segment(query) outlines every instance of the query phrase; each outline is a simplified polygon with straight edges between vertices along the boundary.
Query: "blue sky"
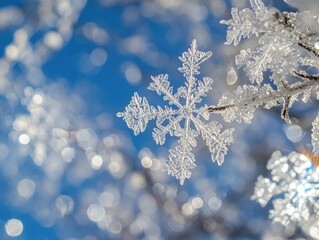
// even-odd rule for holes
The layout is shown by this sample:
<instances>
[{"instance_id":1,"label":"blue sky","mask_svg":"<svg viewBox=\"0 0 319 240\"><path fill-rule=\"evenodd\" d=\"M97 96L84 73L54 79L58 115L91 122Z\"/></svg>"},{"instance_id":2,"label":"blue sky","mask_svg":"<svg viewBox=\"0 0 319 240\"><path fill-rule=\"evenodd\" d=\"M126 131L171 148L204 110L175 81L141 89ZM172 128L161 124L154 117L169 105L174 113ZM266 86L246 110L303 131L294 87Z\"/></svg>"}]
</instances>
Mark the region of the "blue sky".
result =
<instances>
[{"instance_id":1,"label":"blue sky","mask_svg":"<svg viewBox=\"0 0 319 240\"><path fill-rule=\"evenodd\" d=\"M168 73L174 87L180 86L185 81L177 69L180 65L178 58L187 49L194 38L198 39L199 49L213 52L213 58L207 62L203 70L204 74L223 80L229 66L234 65L235 48L231 47L225 53L226 26L219 24L221 19L230 17L230 1L224 1L224 12L215 12L206 5L190 1L175 8L166 1L157 1L162 3L154 6L141 1L106 1L88 0L75 24L71 36L58 51L53 51L40 67L46 79L42 84L34 86L26 80L25 66L18 62L11 69L16 86L20 84L45 91L52 85L62 82L61 95L54 92L61 104L72 110L65 115L70 117L70 129L76 132L76 127L93 129L99 142L105 142L113 134L126 137L119 138L125 146L119 147L118 151L129 160L128 167L139 173L141 166L139 155L142 148L149 148L157 158L164 158L168 149L175 139L170 139L164 147L156 145L151 136L152 123L144 133L136 137L123 121L115 116L117 112L124 110L134 92L146 97L154 105L163 103L155 93L147 90L151 75ZM89 240L100 239L122 239L116 232L116 227L110 228L113 235L87 220L79 221L77 215L83 214L86 192L103 192L104 186L113 186L122 194L123 208L130 205L134 216L140 211L134 195L130 195L125 187L128 181L126 178L129 174L120 177L98 170L79 185L72 185L66 173L56 182L57 196L43 200L43 204L54 204L55 199L62 194L72 196L75 206L72 214L47 226L35 218L37 206L28 207L35 202L41 208L42 195L37 193L30 199L24 203L17 201L16 184L22 179L33 179L37 186L41 186L41 182L46 176L43 169L32 162L33 155L31 153L22 159L4 159L0 164L4 168L0 175L0 202L0 239L12 239L5 230L5 225L9 219L15 218L22 220L24 226L23 233L15 239L85 239ZM217 198L223 200L227 209L236 208L237 217L229 218L227 223L233 228L250 219L256 219L267 224L267 209L262 209L256 204L250 202L249 196L252 192L253 183L258 173L265 171L265 165L252 160L254 153L256 158L264 144L263 135L267 129L260 130L256 129L257 121L251 128L239 127L238 133L241 137L235 147L243 149L230 153L230 158L236 156L243 159L243 166L247 165L247 169L237 166L235 161L229 161L219 168L210 161L208 150L201 146L196 147L198 161L202 161L194 175L194 180L187 181L184 187L179 186L177 181L171 177L156 177L179 191L180 199L195 197L205 193L197 179L205 180L212 189L216 190ZM37 28L38 1L26 0L22 1L1 1L0 10L11 5L21 10L21 21L0 30L0 54L5 56L6 46L12 41L14 32L27 23L34 23L33 27L37 30L30 40L31 45L36 45L46 32L57 30L47 25ZM11 138L14 135L3 122L2 142L13 156L25 150L19 144L15 145ZM164 237L173 236L160 209L155 217ZM279 117L275 118L266 118L276 133L282 131L283 127ZM19 173L10 177L5 174L5 160L9 166L19 165ZM28 111L25 104L18 107L12 107L12 119ZM266 1L269 5L273 4L281 10L292 10L280 1ZM73 168L76 162L63 167L64 172L77 172ZM206 232L195 235L196 239L209 239L210 235ZM111 121L104 129L98 119ZM250 147L258 149L249 156ZM253 162L252 172L248 173L250 162ZM79 159L87 153L76 153ZM240 191L248 185L251 191ZM144 237L146 233L141 233L136 239ZM206 101L217 101L213 96ZM221 90L217 89L215 93L221 95ZM91 173L92 169L80 169ZM242 137L245 130L248 137ZM219 85L226 85L220 80ZM127 195L132 196L125 201ZM76 102L77 97L82 100Z\"/></svg>"}]
</instances>

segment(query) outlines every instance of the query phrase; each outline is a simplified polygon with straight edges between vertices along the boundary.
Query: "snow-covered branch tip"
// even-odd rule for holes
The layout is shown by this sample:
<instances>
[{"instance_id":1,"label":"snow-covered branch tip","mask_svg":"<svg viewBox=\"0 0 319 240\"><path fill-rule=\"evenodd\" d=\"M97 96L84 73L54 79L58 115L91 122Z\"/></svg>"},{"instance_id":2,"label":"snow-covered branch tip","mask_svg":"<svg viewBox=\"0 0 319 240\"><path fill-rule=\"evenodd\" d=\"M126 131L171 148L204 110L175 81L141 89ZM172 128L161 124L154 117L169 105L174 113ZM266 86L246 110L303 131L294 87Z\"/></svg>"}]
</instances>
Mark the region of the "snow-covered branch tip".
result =
<instances>
[{"instance_id":1,"label":"snow-covered branch tip","mask_svg":"<svg viewBox=\"0 0 319 240\"><path fill-rule=\"evenodd\" d=\"M169 150L169 156L164 166L169 174L176 177L182 185L185 180L191 176L191 170L196 166L194 156L191 151L197 144L196 137L201 136L208 146L213 161L221 165L228 150L227 148L233 141L232 133L234 129L228 129L221 131L222 126L220 123L213 121L206 123L209 117L207 110L208 106L197 106L212 88L213 81L210 77L205 77L201 80L196 79L199 74L200 65L212 56L212 52L203 52L198 50L195 39L186 53L185 51L180 58L182 65L178 70L182 73L186 80L185 86L179 87L175 93L170 85L168 74L162 74L155 77L151 77L152 81L148 89L154 91L159 95L163 95L163 99L169 103L162 108L150 106L146 98L142 97L135 93L129 105L126 107L124 112L120 112L116 115L122 118L126 122L128 127L132 129L136 135L144 131L147 125L148 121L156 119L156 127L153 131L153 137L157 144L164 145L167 134L178 138L176 145L173 149Z\"/></svg>"},{"instance_id":2,"label":"snow-covered branch tip","mask_svg":"<svg viewBox=\"0 0 319 240\"><path fill-rule=\"evenodd\" d=\"M318 16L312 16L310 12L295 12L291 13L285 12L281 13L265 7L261 0L250 0L251 8L240 10L233 8L231 12L232 19L220 22L228 26L226 44L232 44L237 45L245 38L256 36L258 40L258 46L254 49L242 49L236 57L236 65L244 69L252 84L240 86L232 93L226 92L219 101L217 106L212 106L207 109L208 112L221 114L225 121L243 121L249 124L257 107L269 108L282 105L281 116L286 122L290 122L289 111L293 104L301 96L304 103L308 101L313 91L317 92L318 100L319 75L309 74L304 70L319 73L319 40ZM270 212L270 218L286 226L297 223L301 226L312 219L318 222L319 207L318 203L319 195L319 136L319 114L313 123L312 136L313 153L302 153L292 152L284 157L279 151L275 152L266 166L271 172L270 179L259 176L255 188L255 192L252 198L264 206L272 199L273 208ZM271 84L265 82L265 72L270 73Z\"/></svg>"},{"instance_id":3,"label":"snow-covered branch tip","mask_svg":"<svg viewBox=\"0 0 319 240\"><path fill-rule=\"evenodd\" d=\"M206 110L210 113L217 113L221 114L226 122L230 122L235 120L240 123L242 119L246 123L250 123L253 116L253 114L258 107L262 107L268 109L279 105L283 105L281 117L287 122L290 122L289 115L289 109L296 100L299 95L304 95L303 100L307 101L308 97L307 95L314 89L318 89L319 83L317 77L295 72L295 74L306 79L310 79L295 83L289 86L282 87L278 90L274 90L268 83L262 87L259 87L251 85L247 85L239 86L234 93L226 92L222 97L217 106L211 106Z\"/></svg>"},{"instance_id":4,"label":"snow-covered branch tip","mask_svg":"<svg viewBox=\"0 0 319 240\"><path fill-rule=\"evenodd\" d=\"M303 71L303 69L315 68L319 71L318 59L319 55L318 28L318 16L313 16L308 12L299 12L293 13L285 12L281 13L272 9L266 8L261 0L250 0L251 5L251 9L247 8L240 10L236 8L232 8L232 19L220 21L228 26L226 44L232 44L237 45L245 38L249 38L255 35L258 39L259 45L254 49L243 49L236 57L236 65L244 69L253 85L246 85L240 86L232 93L226 92L219 101L218 106L210 106L207 110L211 113L218 113L222 115L225 121L243 121L249 124L257 107L263 107L268 109L282 104L281 116L286 122L290 123L289 110L298 97L302 94L302 101L307 102L310 97L312 90L318 90L318 85L319 75L310 75ZM271 84L265 83L264 72L271 72L270 76Z\"/></svg>"}]
</instances>

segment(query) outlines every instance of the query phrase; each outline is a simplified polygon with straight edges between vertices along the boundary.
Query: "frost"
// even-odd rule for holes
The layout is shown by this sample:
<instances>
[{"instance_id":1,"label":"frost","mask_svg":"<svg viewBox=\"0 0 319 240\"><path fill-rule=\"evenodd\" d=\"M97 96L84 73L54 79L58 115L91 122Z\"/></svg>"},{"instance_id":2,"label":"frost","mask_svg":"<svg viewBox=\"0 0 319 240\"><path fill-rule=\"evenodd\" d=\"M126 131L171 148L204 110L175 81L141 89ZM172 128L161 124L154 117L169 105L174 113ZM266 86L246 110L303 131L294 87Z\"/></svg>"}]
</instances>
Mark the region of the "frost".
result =
<instances>
[{"instance_id":1,"label":"frost","mask_svg":"<svg viewBox=\"0 0 319 240\"><path fill-rule=\"evenodd\" d=\"M295 69L298 64L299 55L297 51L291 47L292 43L284 38L277 38L269 34L269 35L260 38L261 47L260 47L253 51L249 49L245 50L241 50L240 54L236 58L236 63L238 67L243 67L252 83L256 82L257 84L261 84L263 80L263 73L268 70L272 70L273 73L280 73L281 75L285 75L289 74L292 69ZM276 78L272 78L277 86L281 86L283 83L276 81ZM288 58L291 61L287 61Z\"/></svg>"},{"instance_id":2,"label":"frost","mask_svg":"<svg viewBox=\"0 0 319 240\"><path fill-rule=\"evenodd\" d=\"M299 223L301 225L313 217L319 217L319 206L318 202L319 196L319 168L317 168L307 156L294 152L291 153L287 156L282 156L279 151L273 153L273 154L266 167L271 171L271 177L270 179L259 176L257 181L252 199L258 201L263 207L273 198L273 208L270 212L270 218L274 221L279 222L286 226L291 224L295 224Z\"/></svg>"},{"instance_id":3,"label":"frost","mask_svg":"<svg viewBox=\"0 0 319 240\"><path fill-rule=\"evenodd\" d=\"M232 133L234 129L228 129L221 132L222 125L214 121L207 123L202 120L208 120L209 115L206 104L200 107L197 106L212 88L213 79L206 77L199 81L196 77L199 74L200 64L212 56L212 52L206 52L198 51L195 39L187 52L184 52L180 58L182 65L178 70L182 73L186 80L185 86L180 86L175 94L170 84L167 74L162 74L155 77L151 77L152 81L147 89L154 91L159 95L162 95L164 100L168 102L168 106L173 104L174 108L167 106L155 108L149 105L146 99L140 97L135 93L130 103L125 109L125 111L117 114L118 117L122 117L129 127L133 130L135 135L144 131L149 120L156 119L156 127L153 131L153 137L157 144L164 145L167 134L179 138L175 147L169 151L169 157L165 164L165 168L169 174L176 177L182 185L186 179L191 176L190 170L195 167L195 158L191 151L197 144L195 138L201 135L205 141L211 153L212 160L219 165L223 163L225 154L227 153L227 146L233 142Z\"/></svg>"},{"instance_id":4,"label":"frost","mask_svg":"<svg viewBox=\"0 0 319 240\"><path fill-rule=\"evenodd\" d=\"M229 107L228 109L224 109L221 113L225 121L229 122L235 120L239 122L243 119L245 123L250 123L253 116L253 114L255 110L255 106L251 104L248 107L248 100L257 94L259 89L257 87L249 85L242 85L244 86L239 86L234 93L227 92L223 94L223 95L218 104L219 108L227 104L234 107Z\"/></svg>"},{"instance_id":5,"label":"frost","mask_svg":"<svg viewBox=\"0 0 319 240\"><path fill-rule=\"evenodd\" d=\"M274 152L271 158L268 162L267 167L271 172L271 178L266 178L259 176L255 185L254 195L250 198L259 202L264 207L268 202L272 200L273 208L270 212L269 217L275 221L287 226L291 224L298 224L301 226L314 219L319 219L319 167L318 154L319 114L318 115L313 123L311 139L313 149L312 153L302 149L302 153L292 152L287 156L283 156L279 151Z\"/></svg>"},{"instance_id":6,"label":"frost","mask_svg":"<svg viewBox=\"0 0 319 240\"><path fill-rule=\"evenodd\" d=\"M255 17L253 13L250 9L245 9L239 12L237 8L232 8L231 12L232 16L233 19L227 20L222 20L221 23L224 24L230 25L227 32L227 39L226 44L230 44L234 43L235 46L239 44L242 38L247 38L254 34L258 37L258 29L257 29L251 24L252 20L254 20Z\"/></svg>"},{"instance_id":7,"label":"frost","mask_svg":"<svg viewBox=\"0 0 319 240\"><path fill-rule=\"evenodd\" d=\"M286 13L282 16L277 16L278 13L272 13L265 7L261 1L255 1L251 0L252 11L248 9L241 10L238 17L238 10L233 8L232 13L233 19L221 22L229 25L226 44L231 44L233 41L235 46L240 42L242 38L249 38L253 33L257 36L261 35L258 41L260 46L255 49L257 50L245 49L241 50L240 54L236 58L236 63L238 67L243 67L252 83L262 84L263 78L263 73L269 69L272 73L279 73L283 76L289 74L291 70L296 68L300 62L300 54L296 47L301 38L302 37L297 38L296 35L301 35L297 27L297 19L299 15ZM278 86L282 85L282 82L274 82ZM271 79L276 80L276 78Z\"/></svg>"},{"instance_id":8,"label":"frost","mask_svg":"<svg viewBox=\"0 0 319 240\"><path fill-rule=\"evenodd\" d=\"M318 24L315 23L317 18L314 18L309 12L295 13L280 13L273 10L268 10L264 5L261 0L250 0L252 10L247 8L240 11L236 8L232 9L232 19L226 21L224 20L220 22L229 25L227 33L227 39L226 44L231 44L238 45L243 38L249 38L253 34L257 36L259 45L255 50L249 49L242 49L236 59L236 66L243 67L252 83L256 82L259 86L264 81L263 73L268 70L273 74L279 74L284 77L290 74L292 70L296 70L298 66L307 64L309 66L317 65L317 61L312 60L314 54L318 56L318 50L313 46L317 40L315 36L318 36ZM282 82L277 80L275 76L270 77L278 87L282 87ZM310 54L304 57L304 50L307 50Z\"/></svg>"},{"instance_id":9,"label":"frost","mask_svg":"<svg viewBox=\"0 0 319 240\"><path fill-rule=\"evenodd\" d=\"M310 83L297 83L290 86L292 87L288 89L283 88L278 91L272 89L271 85L267 84L261 87L249 85L238 86L234 92L225 92L219 102L217 106L211 106L209 109L210 112L220 113L226 122L236 121L240 123L243 119L245 123L250 123L253 117L253 115L256 109L261 106L267 109L281 104L283 105L282 112L282 118L288 122L289 122L288 110L297 99L298 95L303 93L307 91L313 87Z\"/></svg>"},{"instance_id":10,"label":"frost","mask_svg":"<svg viewBox=\"0 0 319 240\"><path fill-rule=\"evenodd\" d=\"M224 24L229 25L227 32L227 39L226 44L231 44L232 42L235 46L239 44L242 38L248 38L255 33L257 37L261 31L262 33L262 21L268 18L269 16L267 8L265 8L263 3L259 0L250 0L253 11L247 8L240 11L236 8L232 8L231 13L233 18L229 20L222 20L221 23Z\"/></svg>"},{"instance_id":11,"label":"frost","mask_svg":"<svg viewBox=\"0 0 319 240\"><path fill-rule=\"evenodd\" d=\"M308 12L303 12L291 13L285 12L281 13L276 10L266 8L261 0L250 0L251 9L246 8L242 10L235 8L232 9L232 19L220 21L228 26L226 44L232 44L237 45L245 38L249 38L253 35L257 36L258 45L254 48L242 49L236 57L236 64L239 68L243 68L249 78L252 85L244 85L231 92L226 92L220 100L217 106L210 106L209 112L220 113L226 122L234 121L250 123L256 108L263 107L268 109L282 104L281 118L290 124L289 110L292 106L294 102L300 99L304 102L309 101L313 89L318 91L319 83L319 75L312 75L314 73L318 72L319 66L318 61L319 53L319 49L316 48L319 34L318 27L318 16L314 16ZM313 72L311 74L304 71Z\"/></svg>"}]
</instances>

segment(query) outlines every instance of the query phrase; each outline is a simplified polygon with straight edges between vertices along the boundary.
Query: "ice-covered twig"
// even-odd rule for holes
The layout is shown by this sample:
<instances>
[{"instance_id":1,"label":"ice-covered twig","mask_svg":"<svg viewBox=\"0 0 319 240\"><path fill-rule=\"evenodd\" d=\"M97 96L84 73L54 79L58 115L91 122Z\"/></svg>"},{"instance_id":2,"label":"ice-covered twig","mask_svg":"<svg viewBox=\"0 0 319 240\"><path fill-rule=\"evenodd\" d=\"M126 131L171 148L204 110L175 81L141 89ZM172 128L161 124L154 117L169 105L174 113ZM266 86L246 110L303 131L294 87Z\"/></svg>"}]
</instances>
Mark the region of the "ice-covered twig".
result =
<instances>
[{"instance_id":1,"label":"ice-covered twig","mask_svg":"<svg viewBox=\"0 0 319 240\"><path fill-rule=\"evenodd\" d=\"M247 124L251 121L253 112L259 107L263 107L268 109L283 103L282 118L287 122L289 122L289 116L288 111L290 107L300 94L305 94L313 89L317 89L319 85L319 79L318 77L295 72L297 76L309 79L308 81L298 82L289 86L282 87L278 90L273 90L269 85L265 85L262 87L258 87L249 85L245 85L242 87L238 87L235 93L226 92L220 100L218 105L209 107L207 112L221 114L224 118L224 120L229 122L235 120L239 122L243 119ZM224 103L228 101L228 105Z\"/></svg>"}]
</instances>

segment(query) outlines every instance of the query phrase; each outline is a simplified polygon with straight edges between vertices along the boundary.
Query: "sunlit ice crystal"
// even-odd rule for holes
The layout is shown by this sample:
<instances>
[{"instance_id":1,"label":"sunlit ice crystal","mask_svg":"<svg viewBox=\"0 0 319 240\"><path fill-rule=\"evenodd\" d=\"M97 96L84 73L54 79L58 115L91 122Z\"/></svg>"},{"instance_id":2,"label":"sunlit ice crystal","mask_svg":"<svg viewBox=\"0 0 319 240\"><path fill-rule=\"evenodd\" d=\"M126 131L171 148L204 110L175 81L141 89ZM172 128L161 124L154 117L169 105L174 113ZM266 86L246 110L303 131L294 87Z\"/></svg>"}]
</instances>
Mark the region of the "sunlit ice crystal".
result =
<instances>
[{"instance_id":1,"label":"sunlit ice crystal","mask_svg":"<svg viewBox=\"0 0 319 240\"><path fill-rule=\"evenodd\" d=\"M207 105L197 106L212 88L213 81L210 77L205 77L201 80L196 79L199 74L200 65L212 56L212 52L203 52L198 50L196 40L193 40L190 48L179 57L183 65L178 69L186 79L185 86L179 87L175 93L171 85L167 74L161 74L155 77L151 77L152 81L147 89L154 91L159 95L162 95L164 100L169 103L163 107L157 106L157 108L150 105L145 97L140 97L136 92L124 112L120 112L116 115L122 118L126 122L128 127L132 129L136 135L145 130L147 125L150 120L156 119L156 128L154 128L152 135L157 144L161 145L165 143L167 134L178 138L177 143L173 149L169 150L169 155L168 159L164 165L167 172L171 175L177 177L182 185L185 180L191 176L191 170L196 166L195 162L195 158L192 152L192 148L196 147L197 143L196 139L200 134L206 143L211 153L212 160L219 165L223 163L224 157L228 150L227 146L233 142L233 129L228 129L221 132L222 125L216 121L206 122L209 118L209 114L207 110Z\"/></svg>"},{"instance_id":2,"label":"sunlit ice crystal","mask_svg":"<svg viewBox=\"0 0 319 240\"><path fill-rule=\"evenodd\" d=\"M268 163L267 167L271 172L271 178L266 178L259 176L252 199L258 201L263 207L271 200L273 204L273 208L270 212L270 218L274 221L282 223L284 225L297 224L301 225L313 217L318 218L319 216L319 206L318 202L319 196L319 171L317 167L312 164L311 159L304 155L296 152L292 152L287 156L283 156L279 151L275 151Z\"/></svg>"}]
</instances>

